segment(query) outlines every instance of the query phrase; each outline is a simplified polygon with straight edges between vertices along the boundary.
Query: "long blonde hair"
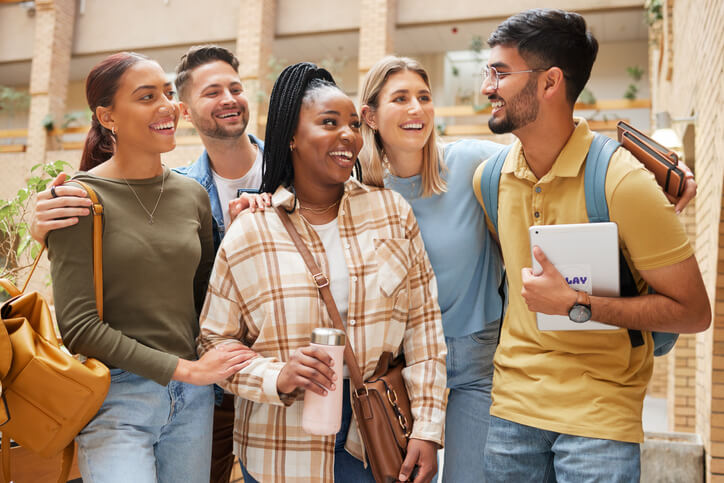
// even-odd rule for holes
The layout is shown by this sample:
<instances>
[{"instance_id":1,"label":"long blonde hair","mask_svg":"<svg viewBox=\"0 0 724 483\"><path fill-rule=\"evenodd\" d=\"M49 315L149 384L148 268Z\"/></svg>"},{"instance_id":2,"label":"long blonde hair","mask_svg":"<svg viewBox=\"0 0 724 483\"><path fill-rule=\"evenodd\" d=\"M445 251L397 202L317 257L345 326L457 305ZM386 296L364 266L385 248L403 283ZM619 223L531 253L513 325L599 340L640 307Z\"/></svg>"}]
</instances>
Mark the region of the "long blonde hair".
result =
<instances>
[{"instance_id":1,"label":"long blonde hair","mask_svg":"<svg viewBox=\"0 0 724 483\"><path fill-rule=\"evenodd\" d=\"M376 63L366 75L362 88L361 105L366 105L374 111L378 108L379 95L390 76L398 72L407 70L417 73L430 89L430 84L428 74L421 64L415 60L407 57L387 56ZM421 176L423 197L439 194L446 191L446 183L441 173L445 169L442 148L438 143L434 125L427 142L423 148L423 159ZM364 142L363 148L360 154L360 159L363 169L363 182L369 185L383 187L384 170L383 161L385 154L381 136L369 126L366 122L362 122L361 131Z\"/></svg>"}]
</instances>

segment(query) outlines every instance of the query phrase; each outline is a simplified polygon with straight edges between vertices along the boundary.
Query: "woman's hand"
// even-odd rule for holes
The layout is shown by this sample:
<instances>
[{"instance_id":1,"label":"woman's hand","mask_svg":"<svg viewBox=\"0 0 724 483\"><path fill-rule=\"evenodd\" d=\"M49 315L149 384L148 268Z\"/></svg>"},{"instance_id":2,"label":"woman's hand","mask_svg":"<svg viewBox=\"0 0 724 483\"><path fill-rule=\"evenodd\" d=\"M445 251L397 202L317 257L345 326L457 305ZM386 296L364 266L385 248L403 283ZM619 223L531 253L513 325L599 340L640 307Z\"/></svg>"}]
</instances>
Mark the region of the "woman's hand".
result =
<instances>
[{"instance_id":1,"label":"woman's hand","mask_svg":"<svg viewBox=\"0 0 724 483\"><path fill-rule=\"evenodd\" d=\"M251 359L257 356L254 351L240 343L227 343L216 347L207 352L198 360L192 361L180 359L171 379L201 386L220 382L232 376L249 364Z\"/></svg>"},{"instance_id":2,"label":"woman's hand","mask_svg":"<svg viewBox=\"0 0 724 483\"><path fill-rule=\"evenodd\" d=\"M229 211L231 223L242 210L249 208L253 214L257 210L264 211L266 207L271 207L271 194L267 193L245 193L240 194L242 195L236 199L229 201Z\"/></svg>"},{"instance_id":3,"label":"woman's hand","mask_svg":"<svg viewBox=\"0 0 724 483\"><path fill-rule=\"evenodd\" d=\"M312 391L323 396L327 394L327 390L332 390L336 389L335 382L338 378L333 367L333 360L329 354L323 350L312 346L308 346L296 350L280 372L277 381L277 391L281 394L290 394L299 388Z\"/></svg>"},{"instance_id":4,"label":"woman's hand","mask_svg":"<svg viewBox=\"0 0 724 483\"><path fill-rule=\"evenodd\" d=\"M434 442L411 438L408 443L406 457L402 465L398 479L403 482L408 480L412 474L415 467L418 466L418 471L413 482L429 483L434 475L437 473L437 452L440 446Z\"/></svg>"}]
</instances>

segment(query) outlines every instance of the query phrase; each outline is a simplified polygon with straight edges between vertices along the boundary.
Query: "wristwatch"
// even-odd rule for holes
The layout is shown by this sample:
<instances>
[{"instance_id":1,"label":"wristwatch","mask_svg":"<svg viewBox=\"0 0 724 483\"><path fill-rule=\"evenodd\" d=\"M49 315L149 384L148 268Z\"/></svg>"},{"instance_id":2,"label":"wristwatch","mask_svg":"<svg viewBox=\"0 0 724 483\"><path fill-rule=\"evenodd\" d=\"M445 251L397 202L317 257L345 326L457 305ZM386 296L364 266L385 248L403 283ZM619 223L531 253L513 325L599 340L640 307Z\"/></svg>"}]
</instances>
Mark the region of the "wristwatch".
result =
<instances>
[{"instance_id":1,"label":"wristwatch","mask_svg":"<svg viewBox=\"0 0 724 483\"><path fill-rule=\"evenodd\" d=\"M570 308L568 314L571 321L578 323L583 323L589 321L591 318L591 302L588 293L584 291L576 291L577 295L576 303Z\"/></svg>"}]
</instances>

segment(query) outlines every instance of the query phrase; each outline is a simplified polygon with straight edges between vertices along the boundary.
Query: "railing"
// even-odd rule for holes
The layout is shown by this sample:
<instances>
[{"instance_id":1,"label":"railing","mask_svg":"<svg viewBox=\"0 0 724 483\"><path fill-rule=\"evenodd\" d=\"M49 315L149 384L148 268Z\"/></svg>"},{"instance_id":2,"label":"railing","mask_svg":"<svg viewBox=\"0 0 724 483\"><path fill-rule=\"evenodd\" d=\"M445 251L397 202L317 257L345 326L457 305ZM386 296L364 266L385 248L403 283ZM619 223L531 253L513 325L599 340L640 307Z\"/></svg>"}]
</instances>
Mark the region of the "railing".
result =
<instances>
[{"instance_id":1,"label":"railing","mask_svg":"<svg viewBox=\"0 0 724 483\"><path fill-rule=\"evenodd\" d=\"M436 122L444 136L483 136L492 134L485 121L491 112L491 107L476 110L472 105L456 105L436 107ZM621 100L604 100L591 104L576 103L575 111L592 111L596 112L611 111L618 111L632 109L647 109L651 107L650 99L632 100L619 99ZM54 136L58 139L63 150L78 150L83 148L83 141L79 135L85 135L90 126L79 126L52 130L49 135ZM12 130L0 130L0 153L15 152L25 152L27 145L27 129L14 129ZM176 139L177 145L199 145L201 141L194 128L189 121L181 120L178 125ZM619 118L610 120L589 120L589 126L595 131L614 131ZM262 123L267 120L263 116Z\"/></svg>"}]
</instances>

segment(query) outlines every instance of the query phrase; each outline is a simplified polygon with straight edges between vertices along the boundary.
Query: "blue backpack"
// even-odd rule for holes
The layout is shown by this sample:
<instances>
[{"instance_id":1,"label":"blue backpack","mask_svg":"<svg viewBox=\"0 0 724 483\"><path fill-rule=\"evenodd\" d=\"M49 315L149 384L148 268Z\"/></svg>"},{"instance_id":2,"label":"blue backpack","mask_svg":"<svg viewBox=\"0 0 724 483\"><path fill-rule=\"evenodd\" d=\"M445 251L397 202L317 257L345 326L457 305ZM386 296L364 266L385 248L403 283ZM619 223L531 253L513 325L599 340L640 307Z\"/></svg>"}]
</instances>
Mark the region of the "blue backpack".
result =
<instances>
[{"instance_id":1,"label":"blue backpack","mask_svg":"<svg viewBox=\"0 0 724 483\"><path fill-rule=\"evenodd\" d=\"M610 160L615 151L620 147L619 143L605 136L596 133L588 153L585 164L584 183L586 206L589 222L594 223L610 221L607 202L605 194L605 184L607 171ZM504 162L512 146L508 145L490 158L484 167L481 179L481 193L488 217L497 234L498 228L498 192L501 173ZM635 296L639 295L633 275L622 251L619 252L621 296ZM673 347L679 334L662 332L652 332L654 344L654 356L661 356L667 354ZM629 336L633 348L645 344L641 331L629 329ZM649 288L649 294L654 292Z\"/></svg>"}]
</instances>

